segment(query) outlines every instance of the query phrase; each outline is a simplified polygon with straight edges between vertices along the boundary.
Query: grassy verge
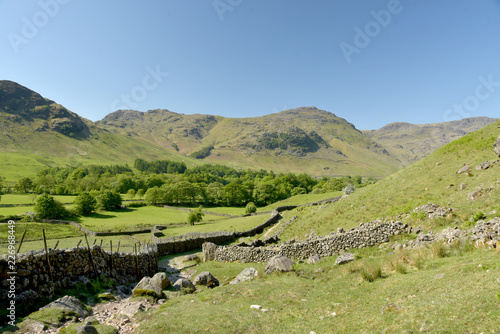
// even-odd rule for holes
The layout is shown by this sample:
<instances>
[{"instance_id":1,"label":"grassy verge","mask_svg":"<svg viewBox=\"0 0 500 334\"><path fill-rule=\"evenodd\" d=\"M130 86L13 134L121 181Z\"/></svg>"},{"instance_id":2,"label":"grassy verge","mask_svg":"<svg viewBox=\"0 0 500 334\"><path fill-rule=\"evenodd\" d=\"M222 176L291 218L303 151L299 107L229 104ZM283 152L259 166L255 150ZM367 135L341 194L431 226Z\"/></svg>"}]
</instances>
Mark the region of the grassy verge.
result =
<instances>
[{"instance_id":1,"label":"grassy verge","mask_svg":"<svg viewBox=\"0 0 500 334\"><path fill-rule=\"evenodd\" d=\"M196 272L208 270L223 283L227 283L243 269L252 266L256 267L261 274L255 280L237 285L229 285L170 300L158 309L144 314L138 331L162 333L175 332L233 333L307 333L313 331L320 333L383 333L422 332L442 333L467 332L496 332L500 316L500 296L498 279L500 275L499 254L494 251L474 250L450 251L446 257L435 256L432 249L415 250L406 253L410 260L419 256L423 257L423 264L419 269L408 262L405 272L399 272L392 267L393 255L375 248L355 251L359 259L350 265L334 266L335 257L325 258L317 264L296 264L296 273L262 275L264 264L249 264L209 262L196 267ZM382 273L373 279L365 279L362 271L374 267ZM268 312L250 309L253 304L262 305ZM197 316L186 321L185 314L186 309Z\"/></svg>"}]
</instances>

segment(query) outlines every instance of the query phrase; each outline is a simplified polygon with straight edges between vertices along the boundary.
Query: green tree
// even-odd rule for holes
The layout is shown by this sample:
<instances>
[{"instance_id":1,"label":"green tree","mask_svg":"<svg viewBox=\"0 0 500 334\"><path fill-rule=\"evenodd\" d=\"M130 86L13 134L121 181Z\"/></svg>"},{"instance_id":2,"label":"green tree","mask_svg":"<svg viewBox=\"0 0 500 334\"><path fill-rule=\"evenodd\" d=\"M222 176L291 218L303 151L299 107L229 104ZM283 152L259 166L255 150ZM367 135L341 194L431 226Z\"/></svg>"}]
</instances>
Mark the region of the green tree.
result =
<instances>
[{"instance_id":1,"label":"green tree","mask_svg":"<svg viewBox=\"0 0 500 334\"><path fill-rule=\"evenodd\" d=\"M62 203L56 200L51 196L45 193L37 197L35 205L34 210L36 214L39 219L54 219L67 217L69 214L68 210L66 210Z\"/></svg>"},{"instance_id":2,"label":"green tree","mask_svg":"<svg viewBox=\"0 0 500 334\"><path fill-rule=\"evenodd\" d=\"M127 192L127 196L130 200L134 199L135 195L136 195L136 191L133 189L129 189Z\"/></svg>"},{"instance_id":3,"label":"green tree","mask_svg":"<svg viewBox=\"0 0 500 334\"><path fill-rule=\"evenodd\" d=\"M33 187L33 182L30 178L26 177L23 177L17 181L15 185L15 189L17 192L21 192L26 193L30 191Z\"/></svg>"},{"instance_id":4,"label":"green tree","mask_svg":"<svg viewBox=\"0 0 500 334\"><path fill-rule=\"evenodd\" d=\"M245 210L245 214L249 214L257 212L257 208L253 202L250 202L246 205Z\"/></svg>"},{"instance_id":5,"label":"green tree","mask_svg":"<svg viewBox=\"0 0 500 334\"><path fill-rule=\"evenodd\" d=\"M77 196L77 197L74 202L75 208L75 212L80 215L87 215L91 213L95 210L97 202L97 200L90 193L86 192L85 192Z\"/></svg>"},{"instance_id":6,"label":"green tree","mask_svg":"<svg viewBox=\"0 0 500 334\"><path fill-rule=\"evenodd\" d=\"M145 202L149 205L156 205L163 204L164 202L164 192L159 188L155 186L156 187L150 188L145 192L144 198Z\"/></svg>"},{"instance_id":7,"label":"green tree","mask_svg":"<svg viewBox=\"0 0 500 334\"><path fill-rule=\"evenodd\" d=\"M122 200L120 194L114 191L108 190L103 190L97 197L97 207L100 209L109 211L112 210L116 210L120 208L122 204Z\"/></svg>"},{"instance_id":8,"label":"green tree","mask_svg":"<svg viewBox=\"0 0 500 334\"><path fill-rule=\"evenodd\" d=\"M141 198L143 197L145 193L144 188L143 190L142 188L138 190L136 194L137 198Z\"/></svg>"},{"instance_id":9,"label":"green tree","mask_svg":"<svg viewBox=\"0 0 500 334\"><path fill-rule=\"evenodd\" d=\"M190 211L187 218L188 222L190 225L194 225L197 222L201 222L203 219L204 214L202 211L202 205L195 210Z\"/></svg>"}]
</instances>

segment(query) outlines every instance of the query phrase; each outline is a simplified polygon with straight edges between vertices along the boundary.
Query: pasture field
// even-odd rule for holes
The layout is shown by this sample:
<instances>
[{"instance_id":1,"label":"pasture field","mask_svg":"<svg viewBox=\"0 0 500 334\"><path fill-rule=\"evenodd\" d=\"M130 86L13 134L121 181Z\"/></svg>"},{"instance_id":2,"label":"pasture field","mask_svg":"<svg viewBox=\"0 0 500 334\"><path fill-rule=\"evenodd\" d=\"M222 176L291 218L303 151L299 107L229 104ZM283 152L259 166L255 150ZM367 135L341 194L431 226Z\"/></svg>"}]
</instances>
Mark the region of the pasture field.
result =
<instances>
[{"instance_id":1,"label":"pasture field","mask_svg":"<svg viewBox=\"0 0 500 334\"><path fill-rule=\"evenodd\" d=\"M95 231L115 232L140 229L152 227L155 225L167 225L178 224L186 222L188 213L187 211L178 210L151 206L145 206L147 207L130 208L126 210L112 211L105 211L86 216L79 217L76 221L86 228ZM220 220L224 217L209 215L204 215L203 221Z\"/></svg>"},{"instance_id":2,"label":"pasture field","mask_svg":"<svg viewBox=\"0 0 500 334\"><path fill-rule=\"evenodd\" d=\"M36 194L2 194L1 197L0 204L3 205L9 204L18 205L34 205L35 202L38 195ZM54 198L64 204L69 204L73 203L76 196L65 196L53 195Z\"/></svg>"}]
</instances>

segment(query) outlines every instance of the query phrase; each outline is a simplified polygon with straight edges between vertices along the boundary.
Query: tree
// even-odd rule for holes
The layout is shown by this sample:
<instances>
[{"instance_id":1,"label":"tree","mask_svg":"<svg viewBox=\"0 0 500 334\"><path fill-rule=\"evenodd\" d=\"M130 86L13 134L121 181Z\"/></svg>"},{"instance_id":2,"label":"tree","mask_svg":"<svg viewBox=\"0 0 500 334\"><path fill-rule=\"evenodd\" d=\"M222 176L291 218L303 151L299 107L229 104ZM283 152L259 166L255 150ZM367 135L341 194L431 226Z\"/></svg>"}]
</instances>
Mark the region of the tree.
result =
<instances>
[{"instance_id":1,"label":"tree","mask_svg":"<svg viewBox=\"0 0 500 334\"><path fill-rule=\"evenodd\" d=\"M144 188L143 190L142 188L138 190L136 194L137 199L138 198L142 198L143 197L145 193Z\"/></svg>"},{"instance_id":2,"label":"tree","mask_svg":"<svg viewBox=\"0 0 500 334\"><path fill-rule=\"evenodd\" d=\"M108 190L103 190L97 197L97 207L103 210L115 210L120 208L122 204L122 200L120 194L114 191Z\"/></svg>"},{"instance_id":3,"label":"tree","mask_svg":"<svg viewBox=\"0 0 500 334\"><path fill-rule=\"evenodd\" d=\"M51 196L45 193L37 197L34 209L38 218L41 219L54 219L67 217L69 214L68 210L66 210L62 203L56 200Z\"/></svg>"},{"instance_id":4,"label":"tree","mask_svg":"<svg viewBox=\"0 0 500 334\"><path fill-rule=\"evenodd\" d=\"M158 205L164 203L164 195L163 191L159 188L155 186L156 187L150 188L145 192L144 198L145 202L149 205Z\"/></svg>"},{"instance_id":5,"label":"tree","mask_svg":"<svg viewBox=\"0 0 500 334\"><path fill-rule=\"evenodd\" d=\"M257 212L257 208L253 202L250 202L246 205L245 210L245 214L249 214Z\"/></svg>"},{"instance_id":6,"label":"tree","mask_svg":"<svg viewBox=\"0 0 500 334\"><path fill-rule=\"evenodd\" d=\"M356 189L355 188L353 184L348 184L347 186L342 189L342 190L345 195L349 195L355 192Z\"/></svg>"},{"instance_id":7,"label":"tree","mask_svg":"<svg viewBox=\"0 0 500 334\"><path fill-rule=\"evenodd\" d=\"M21 192L26 193L32 189L33 187L33 182L30 178L26 177L23 177L17 181L15 185L15 189L17 192Z\"/></svg>"},{"instance_id":8,"label":"tree","mask_svg":"<svg viewBox=\"0 0 500 334\"><path fill-rule=\"evenodd\" d=\"M201 222L203 219L204 214L202 211L202 205L195 210L190 211L187 218L188 222L190 225L194 225L196 221L197 222Z\"/></svg>"},{"instance_id":9,"label":"tree","mask_svg":"<svg viewBox=\"0 0 500 334\"><path fill-rule=\"evenodd\" d=\"M75 212L80 215L86 215L92 213L92 211L94 211L96 207L97 201L94 197L87 192L84 192L77 196L77 197L74 202L75 208Z\"/></svg>"},{"instance_id":10,"label":"tree","mask_svg":"<svg viewBox=\"0 0 500 334\"><path fill-rule=\"evenodd\" d=\"M129 189L127 192L127 197L131 200L135 197L136 193L137 192L133 189Z\"/></svg>"}]
</instances>

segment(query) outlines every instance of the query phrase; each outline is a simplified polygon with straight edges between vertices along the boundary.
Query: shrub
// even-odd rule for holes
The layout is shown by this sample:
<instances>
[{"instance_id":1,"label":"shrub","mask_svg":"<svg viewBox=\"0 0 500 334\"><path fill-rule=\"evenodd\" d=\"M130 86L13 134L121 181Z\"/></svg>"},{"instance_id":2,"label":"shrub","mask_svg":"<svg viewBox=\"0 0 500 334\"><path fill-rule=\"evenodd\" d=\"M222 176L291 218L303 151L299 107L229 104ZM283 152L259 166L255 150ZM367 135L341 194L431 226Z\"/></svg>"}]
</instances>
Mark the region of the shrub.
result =
<instances>
[{"instance_id":1,"label":"shrub","mask_svg":"<svg viewBox=\"0 0 500 334\"><path fill-rule=\"evenodd\" d=\"M104 191L100 193L97 197L97 207L100 209L109 211L110 210L115 210L120 208L122 204L122 200L120 194L114 191L108 190L104 190Z\"/></svg>"},{"instance_id":2,"label":"shrub","mask_svg":"<svg viewBox=\"0 0 500 334\"><path fill-rule=\"evenodd\" d=\"M133 189L129 189L127 192L127 197L131 200L135 197L136 193L137 192Z\"/></svg>"},{"instance_id":3,"label":"shrub","mask_svg":"<svg viewBox=\"0 0 500 334\"><path fill-rule=\"evenodd\" d=\"M246 205L245 210L245 214L249 214L257 212L257 208L253 202L250 202Z\"/></svg>"},{"instance_id":4,"label":"shrub","mask_svg":"<svg viewBox=\"0 0 500 334\"><path fill-rule=\"evenodd\" d=\"M56 200L51 196L45 193L37 198L34 209L38 218L41 219L52 219L63 218L69 216L69 212L65 208L62 203Z\"/></svg>"},{"instance_id":5,"label":"shrub","mask_svg":"<svg viewBox=\"0 0 500 334\"><path fill-rule=\"evenodd\" d=\"M76 214L81 215L87 215L91 213L95 210L97 202L95 198L87 192L84 192L77 196L77 197L74 202Z\"/></svg>"},{"instance_id":6,"label":"shrub","mask_svg":"<svg viewBox=\"0 0 500 334\"><path fill-rule=\"evenodd\" d=\"M431 253L433 257L438 258L442 258L447 256L448 254L448 249L446 245L442 242L436 242L431 245Z\"/></svg>"},{"instance_id":7,"label":"shrub","mask_svg":"<svg viewBox=\"0 0 500 334\"><path fill-rule=\"evenodd\" d=\"M193 226L195 222L199 222L202 221L204 214L202 211L202 206L201 206L197 209L189 212L187 219L189 224Z\"/></svg>"},{"instance_id":8,"label":"shrub","mask_svg":"<svg viewBox=\"0 0 500 334\"><path fill-rule=\"evenodd\" d=\"M347 186L342 189L342 190L345 195L349 195L355 192L355 188L353 184L348 184Z\"/></svg>"}]
</instances>

